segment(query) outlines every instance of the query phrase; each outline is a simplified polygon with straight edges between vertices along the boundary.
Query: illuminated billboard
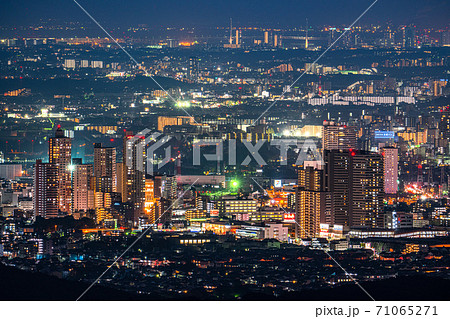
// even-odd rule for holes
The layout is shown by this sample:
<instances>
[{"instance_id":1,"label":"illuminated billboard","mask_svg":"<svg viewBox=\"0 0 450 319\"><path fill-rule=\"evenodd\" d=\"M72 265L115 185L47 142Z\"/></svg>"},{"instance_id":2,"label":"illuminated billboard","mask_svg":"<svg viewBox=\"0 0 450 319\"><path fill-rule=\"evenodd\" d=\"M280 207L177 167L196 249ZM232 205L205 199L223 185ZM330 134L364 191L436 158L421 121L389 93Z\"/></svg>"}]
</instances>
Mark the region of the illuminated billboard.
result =
<instances>
[{"instance_id":1,"label":"illuminated billboard","mask_svg":"<svg viewBox=\"0 0 450 319\"><path fill-rule=\"evenodd\" d=\"M375 131L375 139L394 139L395 135L395 132L391 131Z\"/></svg>"},{"instance_id":2,"label":"illuminated billboard","mask_svg":"<svg viewBox=\"0 0 450 319\"><path fill-rule=\"evenodd\" d=\"M219 210L213 209L211 209L210 212L210 217L218 217L219 215Z\"/></svg>"},{"instance_id":3,"label":"illuminated billboard","mask_svg":"<svg viewBox=\"0 0 450 319\"><path fill-rule=\"evenodd\" d=\"M283 220L284 223L295 223L295 213L284 213Z\"/></svg>"}]
</instances>

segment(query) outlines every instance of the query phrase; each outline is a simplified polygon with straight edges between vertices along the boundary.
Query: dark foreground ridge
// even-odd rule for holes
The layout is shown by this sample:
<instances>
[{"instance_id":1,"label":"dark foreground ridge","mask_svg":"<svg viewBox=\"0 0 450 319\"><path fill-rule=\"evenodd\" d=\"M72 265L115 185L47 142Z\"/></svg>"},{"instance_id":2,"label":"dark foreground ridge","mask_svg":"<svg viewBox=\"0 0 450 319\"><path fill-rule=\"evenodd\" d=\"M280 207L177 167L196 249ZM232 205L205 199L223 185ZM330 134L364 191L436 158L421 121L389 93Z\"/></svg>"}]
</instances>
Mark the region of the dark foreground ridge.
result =
<instances>
[{"instance_id":1,"label":"dark foreground ridge","mask_svg":"<svg viewBox=\"0 0 450 319\"><path fill-rule=\"evenodd\" d=\"M88 287L88 283L83 283L65 280L39 273L33 273L6 266L0 264L0 300L65 301L76 300L81 293ZM439 278L420 276L411 276L372 282L362 282L362 286L378 301L400 300L445 301L450 300L450 292L448 288L450 284L450 280ZM275 297L263 294L244 293L229 300L282 300L297 301L324 300L333 301L356 300L369 300L368 296L363 293L359 287L353 284L347 284L336 288L312 290L306 290L302 292L289 293ZM81 300L113 301L118 300L140 301L149 300L169 300L158 295L144 295L131 293L103 286L95 285ZM170 300L213 300L214 299L205 299L205 295L200 293L192 293L181 297L173 296ZM243 291L241 287L236 290Z\"/></svg>"}]
</instances>

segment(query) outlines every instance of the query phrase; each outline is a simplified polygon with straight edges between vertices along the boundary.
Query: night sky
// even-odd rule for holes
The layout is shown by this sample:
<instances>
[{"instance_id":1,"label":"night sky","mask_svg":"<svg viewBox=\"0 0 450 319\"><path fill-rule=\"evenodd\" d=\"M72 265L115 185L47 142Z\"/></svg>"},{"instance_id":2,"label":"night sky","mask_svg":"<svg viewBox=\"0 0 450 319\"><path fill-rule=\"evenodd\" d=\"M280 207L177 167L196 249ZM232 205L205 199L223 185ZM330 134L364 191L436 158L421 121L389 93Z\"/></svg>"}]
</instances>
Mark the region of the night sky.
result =
<instances>
[{"instance_id":1,"label":"night sky","mask_svg":"<svg viewBox=\"0 0 450 319\"><path fill-rule=\"evenodd\" d=\"M110 27L146 24L151 27L170 26L227 26L231 16L237 26L282 27L296 27L305 25L305 18L309 19L311 25L348 25L374 1L372 0L279 0L166 0L162 1L142 0L78 0L98 21ZM379 0L361 21L362 25L383 23L388 21L394 24L415 24L419 26L430 26L447 27L450 14L450 0ZM32 24L37 24L41 20L53 19L57 22L72 21L87 22L88 19L72 0L0 0L0 26L22 26Z\"/></svg>"}]
</instances>

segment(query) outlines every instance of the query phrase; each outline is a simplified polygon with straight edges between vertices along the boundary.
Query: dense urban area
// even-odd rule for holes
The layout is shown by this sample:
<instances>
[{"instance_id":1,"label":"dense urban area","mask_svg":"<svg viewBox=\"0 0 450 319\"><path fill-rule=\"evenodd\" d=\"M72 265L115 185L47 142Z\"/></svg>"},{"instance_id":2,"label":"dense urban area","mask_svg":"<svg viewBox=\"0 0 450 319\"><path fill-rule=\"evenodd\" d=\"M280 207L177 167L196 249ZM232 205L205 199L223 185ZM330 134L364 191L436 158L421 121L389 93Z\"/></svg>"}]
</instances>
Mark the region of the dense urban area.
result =
<instances>
[{"instance_id":1,"label":"dense urban area","mask_svg":"<svg viewBox=\"0 0 450 319\"><path fill-rule=\"evenodd\" d=\"M450 207L449 196L450 168L450 94L450 29L423 28L413 25L310 26L306 20L299 28L267 28L236 25L231 19L229 27L153 28L143 25L111 29L107 35L92 24L47 21L27 27L0 27L0 258L2 273L35 280L54 277L63 286L83 287L96 283L96 288L80 297L89 300L98 289L106 289L98 298L169 300L307 299L310 293L354 286L353 298L369 299L355 284L355 280L375 295L375 284L411 279L411 289L418 283L436 280L446 284L450 278ZM27 296L26 292L16 298L47 299L46 295Z\"/></svg>"}]
</instances>

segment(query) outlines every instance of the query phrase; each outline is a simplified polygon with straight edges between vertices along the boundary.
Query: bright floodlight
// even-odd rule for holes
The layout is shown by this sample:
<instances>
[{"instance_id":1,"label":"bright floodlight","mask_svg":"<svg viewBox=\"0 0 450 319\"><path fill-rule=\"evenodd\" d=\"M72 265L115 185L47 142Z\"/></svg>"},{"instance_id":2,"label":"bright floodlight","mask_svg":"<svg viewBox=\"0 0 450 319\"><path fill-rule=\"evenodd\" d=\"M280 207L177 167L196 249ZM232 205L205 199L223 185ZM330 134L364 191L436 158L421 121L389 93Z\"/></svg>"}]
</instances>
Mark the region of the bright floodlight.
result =
<instances>
[{"instance_id":1,"label":"bright floodlight","mask_svg":"<svg viewBox=\"0 0 450 319\"><path fill-rule=\"evenodd\" d=\"M190 107L190 102L188 101L178 101L176 104L177 107L187 108Z\"/></svg>"}]
</instances>

